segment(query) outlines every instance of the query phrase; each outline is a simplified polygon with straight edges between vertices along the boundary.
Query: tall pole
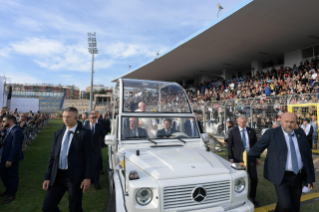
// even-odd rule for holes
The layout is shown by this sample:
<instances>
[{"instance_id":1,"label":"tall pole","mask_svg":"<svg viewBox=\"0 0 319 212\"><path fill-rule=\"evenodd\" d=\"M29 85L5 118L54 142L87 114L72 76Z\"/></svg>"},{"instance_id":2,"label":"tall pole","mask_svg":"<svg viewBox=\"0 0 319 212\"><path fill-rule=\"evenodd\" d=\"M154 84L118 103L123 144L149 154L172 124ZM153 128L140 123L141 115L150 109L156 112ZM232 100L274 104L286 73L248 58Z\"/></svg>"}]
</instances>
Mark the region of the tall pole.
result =
<instances>
[{"instance_id":1,"label":"tall pole","mask_svg":"<svg viewBox=\"0 0 319 212\"><path fill-rule=\"evenodd\" d=\"M90 96L90 111L94 110L93 109L93 104L92 106L93 102L93 82L94 66L94 52L92 55L92 64L91 77L91 81Z\"/></svg>"},{"instance_id":2,"label":"tall pole","mask_svg":"<svg viewBox=\"0 0 319 212\"><path fill-rule=\"evenodd\" d=\"M88 33L88 43L89 47L88 49L90 54L92 54L92 64L91 77L91 81L90 98L90 111L94 110L93 109L93 83L94 65L94 54L98 54L96 38L96 34L95 32L93 33Z\"/></svg>"}]
</instances>

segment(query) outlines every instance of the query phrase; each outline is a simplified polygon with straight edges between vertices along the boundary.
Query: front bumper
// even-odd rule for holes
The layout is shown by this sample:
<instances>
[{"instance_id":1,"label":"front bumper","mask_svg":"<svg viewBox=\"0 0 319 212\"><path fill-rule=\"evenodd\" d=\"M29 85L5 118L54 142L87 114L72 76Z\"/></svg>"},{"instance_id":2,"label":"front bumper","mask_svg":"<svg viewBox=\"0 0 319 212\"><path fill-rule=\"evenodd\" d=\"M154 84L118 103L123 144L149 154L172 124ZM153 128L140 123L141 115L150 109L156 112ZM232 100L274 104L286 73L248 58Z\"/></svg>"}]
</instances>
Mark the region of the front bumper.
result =
<instances>
[{"instance_id":1,"label":"front bumper","mask_svg":"<svg viewBox=\"0 0 319 212\"><path fill-rule=\"evenodd\" d=\"M198 210L192 211L195 212L254 212L254 206L252 202L248 199L246 199L245 204L236 208L228 210L226 210L221 207L217 207L205 209Z\"/></svg>"}]
</instances>

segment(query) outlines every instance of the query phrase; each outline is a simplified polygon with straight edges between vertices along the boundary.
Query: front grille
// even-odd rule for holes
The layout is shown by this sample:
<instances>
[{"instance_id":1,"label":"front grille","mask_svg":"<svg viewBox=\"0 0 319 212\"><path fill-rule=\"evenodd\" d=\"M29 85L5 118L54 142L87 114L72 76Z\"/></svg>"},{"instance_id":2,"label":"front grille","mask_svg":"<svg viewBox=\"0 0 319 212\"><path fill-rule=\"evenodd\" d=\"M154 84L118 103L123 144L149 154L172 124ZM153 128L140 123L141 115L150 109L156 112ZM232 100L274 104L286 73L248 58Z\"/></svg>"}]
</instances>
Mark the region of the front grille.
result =
<instances>
[{"instance_id":1,"label":"front grille","mask_svg":"<svg viewBox=\"0 0 319 212\"><path fill-rule=\"evenodd\" d=\"M203 205L210 204L227 201L230 201L230 181L226 181L212 182L197 184L182 185L178 186L164 187L163 193L164 201L164 210L170 209L174 209L184 207ZM192 196L193 191L200 186L206 190L206 197L203 201L199 202L195 201Z\"/></svg>"}]
</instances>

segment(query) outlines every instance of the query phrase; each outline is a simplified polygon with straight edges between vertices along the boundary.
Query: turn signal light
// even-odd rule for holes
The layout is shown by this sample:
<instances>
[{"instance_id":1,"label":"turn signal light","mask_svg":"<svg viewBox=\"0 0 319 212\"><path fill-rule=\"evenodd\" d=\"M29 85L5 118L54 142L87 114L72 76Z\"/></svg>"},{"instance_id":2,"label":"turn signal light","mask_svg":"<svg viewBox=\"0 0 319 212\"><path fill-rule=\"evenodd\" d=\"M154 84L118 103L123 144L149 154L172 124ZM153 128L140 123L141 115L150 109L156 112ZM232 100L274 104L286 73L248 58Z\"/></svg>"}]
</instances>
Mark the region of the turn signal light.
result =
<instances>
[{"instance_id":1,"label":"turn signal light","mask_svg":"<svg viewBox=\"0 0 319 212\"><path fill-rule=\"evenodd\" d=\"M134 180L139 179L139 175L138 175L137 171L133 170L134 171L130 171L129 178L129 180Z\"/></svg>"}]
</instances>

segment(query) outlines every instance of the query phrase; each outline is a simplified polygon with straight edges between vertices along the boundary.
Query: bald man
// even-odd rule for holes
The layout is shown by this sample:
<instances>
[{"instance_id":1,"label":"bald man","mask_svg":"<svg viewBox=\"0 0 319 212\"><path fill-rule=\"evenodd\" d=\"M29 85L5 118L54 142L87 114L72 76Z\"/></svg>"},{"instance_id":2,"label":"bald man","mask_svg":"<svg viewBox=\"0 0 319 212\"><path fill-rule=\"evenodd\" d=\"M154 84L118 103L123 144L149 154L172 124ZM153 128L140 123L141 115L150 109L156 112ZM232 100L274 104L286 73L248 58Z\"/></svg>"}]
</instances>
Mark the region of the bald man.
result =
<instances>
[{"instance_id":1,"label":"bald man","mask_svg":"<svg viewBox=\"0 0 319 212\"><path fill-rule=\"evenodd\" d=\"M274 184L278 199L278 202L275 211L278 212L300 212L300 199L302 191L302 182L303 180L308 182L308 187L312 190L315 186L315 175L311 149L310 149L306 135L302 130L296 129L297 117L292 113L285 113L281 118L281 127L270 129L265 132L260 139L250 150L248 154L249 160L253 160L261 154L266 148L268 149L264 167L264 177Z\"/></svg>"}]
</instances>

